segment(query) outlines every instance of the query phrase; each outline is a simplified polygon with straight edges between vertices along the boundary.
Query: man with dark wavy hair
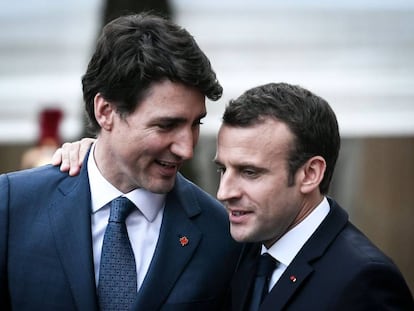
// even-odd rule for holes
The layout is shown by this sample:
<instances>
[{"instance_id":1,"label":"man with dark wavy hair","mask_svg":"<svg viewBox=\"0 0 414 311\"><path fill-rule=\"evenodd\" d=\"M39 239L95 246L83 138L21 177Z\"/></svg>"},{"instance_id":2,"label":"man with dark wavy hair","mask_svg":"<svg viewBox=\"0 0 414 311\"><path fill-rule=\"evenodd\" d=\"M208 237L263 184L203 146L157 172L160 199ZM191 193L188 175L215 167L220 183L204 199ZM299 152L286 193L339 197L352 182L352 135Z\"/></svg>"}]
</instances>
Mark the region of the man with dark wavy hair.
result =
<instances>
[{"instance_id":1,"label":"man with dark wavy hair","mask_svg":"<svg viewBox=\"0 0 414 311\"><path fill-rule=\"evenodd\" d=\"M217 139L217 149L215 161L221 174L217 198L225 204L229 217L231 234L236 241L247 243L242 262L235 276L232 287L232 311L255 311L352 310L414 310L412 294L396 265L374 245L349 220L346 212L328 193L340 147L340 137L337 120L334 112L325 100L302 87L285 83L270 83L250 89L233 101L226 107Z\"/></svg>"},{"instance_id":2,"label":"man with dark wavy hair","mask_svg":"<svg viewBox=\"0 0 414 311\"><path fill-rule=\"evenodd\" d=\"M222 89L208 59L198 46L194 39L186 30L163 18L144 13L117 18L105 26L82 81L85 106L91 127L97 137L78 176L70 177L54 165L0 175L0 304L4 310L190 310L219 310L226 295L239 253L239 246L231 239L226 212L220 203L183 177L178 171L184 162L192 157L194 148L198 140L201 121L206 114L205 98L216 100L221 97Z\"/></svg>"}]
</instances>

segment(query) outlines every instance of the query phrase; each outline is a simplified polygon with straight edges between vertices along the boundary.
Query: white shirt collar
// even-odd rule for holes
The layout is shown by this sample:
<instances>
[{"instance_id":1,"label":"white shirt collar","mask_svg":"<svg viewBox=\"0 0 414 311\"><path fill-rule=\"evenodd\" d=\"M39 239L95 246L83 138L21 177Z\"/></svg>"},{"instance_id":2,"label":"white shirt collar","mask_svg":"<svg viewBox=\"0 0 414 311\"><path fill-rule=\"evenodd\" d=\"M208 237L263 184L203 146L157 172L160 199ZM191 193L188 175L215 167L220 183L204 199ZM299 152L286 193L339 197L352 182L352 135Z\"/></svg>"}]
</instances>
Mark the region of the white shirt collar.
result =
<instances>
[{"instance_id":1,"label":"white shirt collar","mask_svg":"<svg viewBox=\"0 0 414 311\"><path fill-rule=\"evenodd\" d=\"M106 180L97 167L94 157L94 150L95 145L92 145L87 165L91 193L92 213L94 213L117 197L124 196L131 200L139 209L148 221L153 222L159 211L159 210L163 208L166 194L158 194L150 192L142 188L135 189L125 194L120 191L107 180Z\"/></svg>"},{"instance_id":2,"label":"white shirt collar","mask_svg":"<svg viewBox=\"0 0 414 311\"><path fill-rule=\"evenodd\" d=\"M320 204L302 221L286 233L268 249L262 245L262 253L267 252L275 258L281 263L287 266L291 263L296 255L322 222L329 212L330 210L330 206L325 196Z\"/></svg>"}]
</instances>

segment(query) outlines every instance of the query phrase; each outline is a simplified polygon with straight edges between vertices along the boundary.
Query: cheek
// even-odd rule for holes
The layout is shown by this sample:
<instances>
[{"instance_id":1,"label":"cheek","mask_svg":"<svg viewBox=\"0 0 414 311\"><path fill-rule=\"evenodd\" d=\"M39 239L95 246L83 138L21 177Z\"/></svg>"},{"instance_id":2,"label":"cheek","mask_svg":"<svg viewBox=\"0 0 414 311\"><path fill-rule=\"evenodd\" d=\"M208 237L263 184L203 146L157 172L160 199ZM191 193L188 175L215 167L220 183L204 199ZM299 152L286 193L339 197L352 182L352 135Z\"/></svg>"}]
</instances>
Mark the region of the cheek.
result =
<instances>
[{"instance_id":1,"label":"cheek","mask_svg":"<svg viewBox=\"0 0 414 311\"><path fill-rule=\"evenodd\" d=\"M288 216L291 212L289 209L290 204L291 204L289 196L285 195L287 194L286 188L276 184L273 188L263 189L252 189L258 199L257 203L259 207L259 214L263 222L268 223L272 223L285 222L283 218L289 218Z\"/></svg>"},{"instance_id":2,"label":"cheek","mask_svg":"<svg viewBox=\"0 0 414 311\"><path fill-rule=\"evenodd\" d=\"M283 234L287 232L292 222L292 218L291 212L287 204L277 201L273 201L268 203L258 217L258 231L260 232L262 241L273 241L271 244L279 239Z\"/></svg>"}]
</instances>

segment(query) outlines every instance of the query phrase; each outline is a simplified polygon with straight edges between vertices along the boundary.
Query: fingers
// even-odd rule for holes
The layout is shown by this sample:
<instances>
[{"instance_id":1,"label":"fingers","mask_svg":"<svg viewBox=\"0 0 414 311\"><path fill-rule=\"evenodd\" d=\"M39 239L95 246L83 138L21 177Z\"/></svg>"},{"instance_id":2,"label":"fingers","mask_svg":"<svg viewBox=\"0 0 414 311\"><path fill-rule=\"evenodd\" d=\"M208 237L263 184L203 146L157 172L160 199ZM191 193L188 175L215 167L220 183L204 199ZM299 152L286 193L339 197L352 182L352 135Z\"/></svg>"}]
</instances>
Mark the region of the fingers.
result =
<instances>
[{"instance_id":1,"label":"fingers","mask_svg":"<svg viewBox=\"0 0 414 311\"><path fill-rule=\"evenodd\" d=\"M77 175L80 171L81 164L83 160L83 156L81 160L80 158L79 151L80 151L81 145L80 141L75 141L77 142L70 143L66 143L62 145L63 152L62 153L62 161L61 168L62 172L65 168L65 171L69 170L69 176L73 176Z\"/></svg>"},{"instance_id":2,"label":"fingers","mask_svg":"<svg viewBox=\"0 0 414 311\"><path fill-rule=\"evenodd\" d=\"M80 142L77 141L72 143L65 143L58 149L54 153L51 161L52 165L60 165L60 170L63 172L69 172L69 175L74 176L78 174L80 170L79 155L80 146Z\"/></svg>"},{"instance_id":3,"label":"fingers","mask_svg":"<svg viewBox=\"0 0 414 311\"><path fill-rule=\"evenodd\" d=\"M60 170L63 172L69 172L69 176L74 176L78 174L88 151L91 145L96 139L90 138L84 138L79 141L77 141L70 143L64 143L61 148L57 149L52 158L51 164L56 165L60 165Z\"/></svg>"},{"instance_id":4,"label":"fingers","mask_svg":"<svg viewBox=\"0 0 414 311\"><path fill-rule=\"evenodd\" d=\"M78 141L71 143L65 143L62 147L62 158L61 171L69 171L69 175L72 176L78 175L81 167L88 151L90 147L95 140L96 139L90 138L84 138Z\"/></svg>"},{"instance_id":5,"label":"fingers","mask_svg":"<svg viewBox=\"0 0 414 311\"><path fill-rule=\"evenodd\" d=\"M62 156L62 149L60 148L58 148L54 153L51 160L51 164L55 166L56 166L60 164L61 164Z\"/></svg>"}]
</instances>

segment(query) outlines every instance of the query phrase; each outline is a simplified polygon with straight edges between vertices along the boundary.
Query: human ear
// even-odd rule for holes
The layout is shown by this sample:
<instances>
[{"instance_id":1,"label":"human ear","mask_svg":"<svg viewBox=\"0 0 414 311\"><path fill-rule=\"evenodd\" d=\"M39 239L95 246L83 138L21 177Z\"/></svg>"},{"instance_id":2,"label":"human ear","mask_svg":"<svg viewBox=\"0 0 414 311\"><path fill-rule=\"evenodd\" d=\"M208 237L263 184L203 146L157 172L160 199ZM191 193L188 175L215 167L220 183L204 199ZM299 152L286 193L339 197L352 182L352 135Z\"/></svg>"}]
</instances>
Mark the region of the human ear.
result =
<instances>
[{"instance_id":1,"label":"human ear","mask_svg":"<svg viewBox=\"0 0 414 311\"><path fill-rule=\"evenodd\" d=\"M323 157L319 156L314 156L307 161L302 167L303 173L301 176L300 184L300 188L302 193L310 193L317 189L323 179L326 168L326 163Z\"/></svg>"},{"instance_id":2,"label":"human ear","mask_svg":"<svg viewBox=\"0 0 414 311\"><path fill-rule=\"evenodd\" d=\"M112 129L113 121L113 116L115 112L111 103L106 100L100 93L97 93L94 99L94 109L95 117L98 123L102 129L109 131Z\"/></svg>"}]
</instances>

